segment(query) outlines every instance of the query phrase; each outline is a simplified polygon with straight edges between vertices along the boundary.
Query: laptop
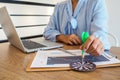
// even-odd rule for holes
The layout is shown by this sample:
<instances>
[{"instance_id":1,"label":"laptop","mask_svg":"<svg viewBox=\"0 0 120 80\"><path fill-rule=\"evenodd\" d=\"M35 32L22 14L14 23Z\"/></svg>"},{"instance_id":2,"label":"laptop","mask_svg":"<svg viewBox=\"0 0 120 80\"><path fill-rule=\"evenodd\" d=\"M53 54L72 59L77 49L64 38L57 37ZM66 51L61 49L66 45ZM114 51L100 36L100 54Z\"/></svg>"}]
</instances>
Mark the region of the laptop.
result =
<instances>
[{"instance_id":1,"label":"laptop","mask_svg":"<svg viewBox=\"0 0 120 80\"><path fill-rule=\"evenodd\" d=\"M25 39L27 40L21 40L16 30L10 17L6 8L7 7L1 7L0 10L0 23L7 37L9 42L14 46L18 48L24 52L28 53L37 51L39 49L45 50L50 49L63 47L63 45L59 43L55 42L53 42L46 40L43 38L38 38L37 42L36 40L31 40Z\"/></svg>"}]
</instances>

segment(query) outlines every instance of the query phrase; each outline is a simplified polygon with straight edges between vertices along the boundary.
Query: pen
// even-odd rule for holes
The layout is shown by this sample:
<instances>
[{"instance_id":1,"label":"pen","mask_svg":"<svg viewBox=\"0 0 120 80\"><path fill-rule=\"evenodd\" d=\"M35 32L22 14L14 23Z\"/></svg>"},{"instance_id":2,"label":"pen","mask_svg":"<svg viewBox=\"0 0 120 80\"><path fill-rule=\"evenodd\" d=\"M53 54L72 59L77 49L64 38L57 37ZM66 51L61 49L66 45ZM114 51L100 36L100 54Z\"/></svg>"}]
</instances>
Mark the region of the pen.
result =
<instances>
[{"instance_id":1,"label":"pen","mask_svg":"<svg viewBox=\"0 0 120 80\"><path fill-rule=\"evenodd\" d=\"M113 54L107 49L105 49L104 52L105 52L111 56L115 58L117 58L117 56Z\"/></svg>"},{"instance_id":2,"label":"pen","mask_svg":"<svg viewBox=\"0 0 120 80\"><path fill-rule=\"evenodd\" d=\"M60 50L66 53L76 56L76 54L73 54L73 53L62 48L58 48L58 50Z\"/></svg>"}]
</instances>

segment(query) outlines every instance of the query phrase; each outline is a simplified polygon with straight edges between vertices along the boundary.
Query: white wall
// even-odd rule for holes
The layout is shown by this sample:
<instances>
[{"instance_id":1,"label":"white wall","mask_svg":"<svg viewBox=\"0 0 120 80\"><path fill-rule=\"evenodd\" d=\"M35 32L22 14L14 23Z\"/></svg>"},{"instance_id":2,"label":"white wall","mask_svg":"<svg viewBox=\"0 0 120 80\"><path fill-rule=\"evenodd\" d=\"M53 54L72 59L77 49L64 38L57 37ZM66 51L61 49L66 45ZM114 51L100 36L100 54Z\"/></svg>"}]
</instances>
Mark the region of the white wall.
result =
<instances>
[{"instance_id":1,"label":"white wall","mask_svg":"<svg viewBox=\"0 0 120 80\"><path fill-rule=\"evenodd\" d=\"M108 21L109 29L110 33L114 34L118 39L119 43L119 47L120 45L120 0L106 0L107 8L108 8L109 18L109 23Z\"/></svg>"},{"instance_id":2,"label":"white wall","mask_svg":"<svg viewBox=\"0 0 120 80\"><path fill-rule=\"evenodd\" d=\"M37 2L43 3L56 4L58 2L64 1L62 0L16 0L19 1L24 1Z\"/></svg>"},{"instance_id":3,"label":"white wall","mask_svg":"<svg viewBox=\"0 0 120 80\"><path fill-rule=\"evenodd\" d=\"M6 6L9 13L10 14L29 14L33 15L31 14L42 15L52 15L54 8L54 7L39 6L27 5L14 4L4 3L0 3L0 7L2 6ZM25 16L21 16L15 17L17 16L11 16L12 21L14 25L15 26L30 25L36 25L43 24L47 24L49 21L50 16L45 16L47 17L43 16L45 17L39 16L27 16L29 17ZM31 36L43 34L44 30L44 28L47 26L39 26L37 27L20 28L18 29L17 27L17 31L20 37ZM59 2L63 0L17 0L20 1L24 1L37 2L42 3L53 4L57 4L55 3ZM7 39L7 38L3 30L1 28L0 30L0 40L2 40ZM1 27L1 24L0 26Z\"/></svg>"}]
</instances>

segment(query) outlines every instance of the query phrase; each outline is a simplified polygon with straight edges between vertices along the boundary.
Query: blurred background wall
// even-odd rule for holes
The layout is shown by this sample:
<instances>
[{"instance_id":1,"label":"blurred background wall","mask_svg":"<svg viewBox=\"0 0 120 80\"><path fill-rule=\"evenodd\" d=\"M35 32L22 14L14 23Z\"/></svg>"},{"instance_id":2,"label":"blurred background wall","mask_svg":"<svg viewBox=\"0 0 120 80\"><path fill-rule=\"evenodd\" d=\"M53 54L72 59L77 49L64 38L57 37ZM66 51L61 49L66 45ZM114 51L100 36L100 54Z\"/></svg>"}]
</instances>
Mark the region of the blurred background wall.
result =
<instances>
[{"instance_id":1,"label":"blurred background wall","mask_svg":"<svg viewBox=\"0 0 120 80\"><path fill-rule=\"evenodd\" d=\"M62 0L0 0L0 6L4 6L3 5L7 7L9 13L14 25L15 25L16 29L17 30L19 35L24 38L26 37L30 37L33 36L31 37L41 36L43 33L44 29L46 26L49 20L50 16L51 15L52 15L54 9L54 5L59 2L64 1ZM120 5L118 4L120 4L120 0L106 0L106 3L109 15L109 23L108 21L109 29L109 33L111 33L115 35L118 39L119 43L120 43L120 21L119 23L120 19L120 8L119 10ZM1 24L0 26L0 39L1 43L3 40L3 42L7 39L1 27ZM120 44L118 45L120 46Z\"/></svg>"}]
</instances>

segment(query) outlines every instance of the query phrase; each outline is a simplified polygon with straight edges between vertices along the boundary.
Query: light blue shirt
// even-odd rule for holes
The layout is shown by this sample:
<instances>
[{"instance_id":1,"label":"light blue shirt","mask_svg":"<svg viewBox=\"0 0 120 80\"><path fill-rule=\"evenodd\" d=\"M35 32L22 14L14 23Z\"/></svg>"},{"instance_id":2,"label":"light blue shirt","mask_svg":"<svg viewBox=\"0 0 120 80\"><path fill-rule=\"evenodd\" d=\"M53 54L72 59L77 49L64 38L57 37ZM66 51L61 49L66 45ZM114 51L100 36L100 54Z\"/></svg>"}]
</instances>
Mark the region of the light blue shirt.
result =
<instances>
[{"instance_id":1,"label":"light blue shirt","mask_svg":"<svg viewBox=\"0 0 120 80\"><path fill-rule=\"evenodd\" d=\"M46 40L47 39L52 41L56 41L56 36L62 34L68 35L69 34L76 34L81 40L81 36L82 32L86 31L91 35L93 35L100 39L103 42L105 49L109 49L110 48L107 38L108 27L107 22L108 16L106 8L105 0L79 0L79 1L73 13L72 9L72 5L71 0L66 0L66 1L59 3L55 6L54 12L50 19L50 20L46 28L45 29L44 34L43 34ZM72 18L75 18L77 22L77 28L73 29L70 22Z\"/></svg>"}]
</instances>

